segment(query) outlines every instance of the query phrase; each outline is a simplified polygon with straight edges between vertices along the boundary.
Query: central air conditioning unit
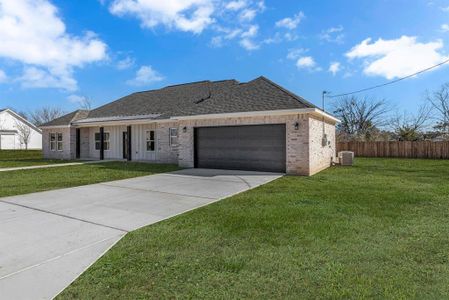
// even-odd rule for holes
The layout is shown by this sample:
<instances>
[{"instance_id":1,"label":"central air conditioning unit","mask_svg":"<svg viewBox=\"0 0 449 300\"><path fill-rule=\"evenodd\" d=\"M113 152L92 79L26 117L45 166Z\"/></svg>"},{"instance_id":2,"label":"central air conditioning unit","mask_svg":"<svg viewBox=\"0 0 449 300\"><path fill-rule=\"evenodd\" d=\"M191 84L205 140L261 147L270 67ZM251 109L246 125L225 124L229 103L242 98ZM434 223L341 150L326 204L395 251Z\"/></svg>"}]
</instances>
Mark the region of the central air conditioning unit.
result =
<instances>
[{"instance_id":1,"label":"central air conditioning unit","mask_svg":"<svg viewBox=\"0 0 449 300\"><path fill-rule=\"evenodd\" d=\"M338 156L339 158L340 165L345 166L352 166L354 162L354 152L350 151L341 151Z\"/></svg>"}]
</instances>

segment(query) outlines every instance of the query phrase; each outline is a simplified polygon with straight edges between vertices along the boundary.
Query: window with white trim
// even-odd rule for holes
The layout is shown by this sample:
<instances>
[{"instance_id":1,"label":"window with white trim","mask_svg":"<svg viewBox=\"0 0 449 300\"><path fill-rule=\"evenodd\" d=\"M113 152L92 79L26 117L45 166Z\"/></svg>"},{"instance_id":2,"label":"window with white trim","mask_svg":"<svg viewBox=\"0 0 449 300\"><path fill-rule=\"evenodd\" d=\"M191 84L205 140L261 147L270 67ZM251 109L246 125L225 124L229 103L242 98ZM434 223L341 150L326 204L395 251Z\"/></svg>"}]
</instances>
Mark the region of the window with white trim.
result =
<instances>
[{"instance_id":1,"label":"window with white trim","mask_svg":"<svg viewBox=\"0 0 449 300\"><path fill-rule=\"evenodd\" d=\"M51 133L49 134L50 146L50 151L56 151L56 133Z\"/></svg>"},{"instance_id":2,"label":"window with white trim","mask_svg":"<svg viewBox=\"0 0 449 300\"><path fill-rule=\"evenodd\" d=\"M104 149L105 151L110 149L110 136L109 132L104 132L103 137L104 135L104 143L103 141ZM101 150L101 139L100 132L96 132L95 135L95 150Z\"/></svg>"},{"instance_id":3,"label":"window with white trim","mask_svg":"<svg viewBox=\"0 0 449 300\"><path fill-rule=\"evenodd\" d=\"M178 143L178 129L176 128L170 128L169 131L169 140L170 146L176 146Z\"/></svg>"},{"instance_id":4,"label":"window with white trim","mask_svg":"<svg viewBox=\"0 0 449 300\"><path fill-rule=\"evenodd\" d=\"M57 151L63 151L63 135L62 133L58 133L56 134L57 140Z\"/></svg>"},{"instance_id":5,"label":"window with white trim","mask_svg":"<svg viewBox=\"0 0 449 300\"><path fill-rule=\"evenodd\" d=\"M155 131L153 130L148 130L150 131L146 131L146 151L155 151Z\"/></svg>"}]
</instances>

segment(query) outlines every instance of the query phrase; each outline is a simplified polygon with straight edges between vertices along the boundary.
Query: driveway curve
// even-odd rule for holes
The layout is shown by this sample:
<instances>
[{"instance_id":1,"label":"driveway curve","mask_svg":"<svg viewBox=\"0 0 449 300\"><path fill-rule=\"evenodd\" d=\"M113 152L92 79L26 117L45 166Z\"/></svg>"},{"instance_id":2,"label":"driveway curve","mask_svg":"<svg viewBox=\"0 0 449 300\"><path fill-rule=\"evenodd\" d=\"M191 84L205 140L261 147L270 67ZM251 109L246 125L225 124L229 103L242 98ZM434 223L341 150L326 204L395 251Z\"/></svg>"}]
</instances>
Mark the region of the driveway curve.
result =
<instances>
[{"instance_id":1,"label":"driveway curve","mask_svg":"<svg viewBox=\"0 0 449 300\"><path fill-rule=\"evenodd\" d=\"M51 299L67 286L128 232L163 220L220 200L241 192L251 189L281 177L281 174L258 172L202 169L189 169L174 172L90 185L11 197L0 198L0 299Z\"/></svg>"}]
</instances>

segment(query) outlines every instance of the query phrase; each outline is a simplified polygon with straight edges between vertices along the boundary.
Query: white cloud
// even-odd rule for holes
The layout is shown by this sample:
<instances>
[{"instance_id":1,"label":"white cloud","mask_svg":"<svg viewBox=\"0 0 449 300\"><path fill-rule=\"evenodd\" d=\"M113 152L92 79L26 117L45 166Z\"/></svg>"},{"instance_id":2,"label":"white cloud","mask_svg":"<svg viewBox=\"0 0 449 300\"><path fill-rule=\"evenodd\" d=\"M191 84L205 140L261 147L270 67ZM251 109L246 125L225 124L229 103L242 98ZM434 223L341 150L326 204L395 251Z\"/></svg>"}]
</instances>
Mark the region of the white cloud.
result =
<instances>
[{"instance_id":1,"label":"white cloud","mask_svg":"<svg viewBox=\"0 0 449 300\"><path fill-rule=\"evenodd\" d=\"M257 35L259 27L257 26L259 25L251 25L248 30L242 33L241 36L241 37L246 38L253 37Z\"/></svg>"},{"instance_id":2,"label":"white cloud","mask_svg":"<svg viewBox=\"0 0 449 300\"><path fill-rule=\"evenodd\" d=\"M449 12L449 6L445 7L441 7L440 9L445 12Z\"/></svg>"},{"instance_id":3,"label":"white cloud","mask_svg":"<svg viewBox=\"0 0 449 300\"><path fill-rule=\"evenodd\" d=\"M253 41L247 38L245 38L240 41L240 45L245 49L249 51L256 50L260 48L260 45L257 44Z\"/></svg>"},{"instance_id":4,"label":"white cloud","mask_svg":"<svg viewBox=\"0 0 449 300\"><path fill-rule=\"evenodd\" d=\"M65 25L58 15L57 8L46 0L0 0L0 57L20 62L25 65L25 71L22 77L24 86L35 87L54 87L72 90L77 89L77 83L73 76L74 67L81 67L86 64L103 60L107 57L106 52L107 45L89 31L83 36L75 36L67 33Z\"/></svg>"},{"instance_id":5,"label":"white cloud","mask_svg":"<svg viewBox=\"0 0 449 300\"><path fill-rule=\"evenodd\" d=\"M25 88L58 88L73 91L77 89L77 81L73 78L71 73L58 72L55 74L53 74L52 70L48 70L44 68L40 68L32 66L27 66L29 67L25 67L23 74L17 79L21 84Z\"/></svg>"},{"instance_id":6,"label":"white cloud","mask_svg":"<svg viewBox=\"0 0 449 300\"><path fill-rule=\"evenodd\" d=\"M322 31L319 37L322 40L324 40L328 42L338 43L339 44L343 43L344 37L344 33L342 33L344 29L343 26L340 25L336 27L332 27L326 30Z\"/></svg>"},{"instance_id":7,"label":"white cloud","mask_svg":"<svg viewBox=\"0 0 449 300\"><path fill-rule=\"evenodd\" d=\"M247 2L243 0L239 0L237 1L232 1L226 4L225 8L229 10L235 10L233 11L239 10L247 6Z\"/></svg>"},{"instance_id":8,"label":"white cloud","mask_svg":"<svg viewBox=\"0 0 449 300\"><path fill-rule=\"evenodd\" d=\"M128 56L123 59L118 61L117 64L117 69L122 70L128 69L135 65L135 59L132 58Z\"/></svg>"},{"instance_id":9,"label":"white cloud","mask_svg":"<svg viewBox=\"0 0 449 300\"><path fill-rule=\"evenodd\" d=\"M334 76L341 70L341 66L340 62L332 62L329 67L328 71L334 75Z\"/></svg>"},{"instance_id":10,"label":"white cloud","mask_svg":"<svg viewBox=\"0 0 449 300\"><path fill-rule=\"evenodd\" d=\"M299 24L304 17L304 13L301 11L293 17L292 18L288 17L280 20L275 23L276 27L281 27L286 28L291 30L296 29Z\"/></svg>"},{"instance_id":11,"label":"white cloud","mask_svg":"<svg viewBox=\"0 0 449 300\"><path fill-rule=\"evenodd\" d=\"M312 69L316 67L316 63L312 56L305 56L299 58L296 63L296 66L301 69Z\"/></svg>"},{"instance_id":12,"label":"white cloud","mask_svg":"<svg viewBox=\"0 0 449 300\"><path fill-rule=\"evenodd\" d=\"M449 32L449 24L442 24L440 28L441 28L441 31L445 32Z\"/></svg>"},{"instance_id":13,"label":"white cloud","mask_svg":"<svg viewBox=\"0 0 449 300\"><path fill-rule=\"evenodd\" d=\"M373 43L371 37L352 48L346 55L350 59L363 59L364 65L364 74L371 76L382 76L388 79L392 79L409 75L439 63L449 58L440 52L444 45L442 40L425 43L417 42L417 37L403 36L397 39L389 40L379 39Z\"/></svg>"},{"instance_id":14,"label":"white cloud","mask_svg":"<svg viewBox=\"0 0 449 300\"><path fill-rule=\"evenodd\" d=\"M266 38L263 41L264 44L277 44L282 42L284 40L279 32L276 32L274 36Z\"/></svg>"},{"instance_id":15,"label":"white cloud","mask_svg":"<svg viewBox=\"0 0 449 300\"><path fill-rule=\"evenodd\" d=\"M295 34L290 32L288 32L284 34L285 41L286 40L291 42L292 41L298 40L297 39L299 38L298 35Z\"/></svg>"},{"instance_id":16,"label":"white cloud","mask_svg":"<svg viewBox=\"0 0 449 300\"><path fill-rule=\"evenodd\" d=\"M221 36L216 36L211 39L210 44L213 47L218 48L223 46L223 37Z\"/></svg>"},{"instance_id":17,"label":"white cloud","mask_svg":"<svg viewBox=\"0 0 449 300\"><path fill-rule=\"evenodd\" d=\"M288 50L287 59L293 60L297 60L302 55L310 50L303 48L296 48L294 49L290 49Z\"/></svg>"},{"instance_id":18,"label":"white cloud","mask_svg":"<svg viewBox=\"0 0 449 300\"><path fill-rule=\"evenodd\" d=\"M115 15L121 16L130 15L138 18L141 22L142 27L153 28L159 25L163 25L169 28L175 28L179 30L187 32L200 33L208 26L214 22L212 15L215 11L213 0L167 0L163 1L159 0L115 0L110 7L110 12Z\"/></svg>"},{"instance_id":19,"label":"white cloud","mask_svg":"<svg viewBox=\"0 0 449 300\"><path fill-rule=\"evenodd\" d=\"M127 81L128 84L138 86L148 85L157 82L161 81L165 78L161 75L149 65L147 66L142 66L136 73L136 77L131 80Z\"/></svg>"},{"instance_id":20,"label":"white cloud","mask_svg":"<svg viewBox=\"0 0 449 300\"><path fill-rule=\"evenodd\" d=\"M77 84L73 77L73 67L82 67L84 64L106 59L106 45L91 33L87 33L82 37L76 37L68 34L64 24L58 16L56 7L45 0L32 1L28 0L12 1L0 0L0 52L0 56L22 62L27 66L21 78L24 80L23 85L29 87L57 87L72 90L77 88Z\"/></svg>"},{"instance_id":21,"label":"white cloud","mask_svg":"<svg viewBox=\"0 0 449 300\"><path fill-rule=\"evenodd\" d=\"M3 70L0 69L0 83L2 83L6 82L8 78L6 74Z\"/></svg>"},{"instance_id":22,"label":"white cloud","mask_svg":"<svg viewBox=\"0 0 449 300\"><path fill-rule=\"evenodd\" d=\"M234 30L233 30L229 32L225 35L225 39L232 39L236 37L242 33L242 29L236 29Z\"/></svg>"},{"instance_id":23,"label":"white cloud","mask_svg":"<svg viewBox=\"0 0 449 300\"><path fill-rule=\"evenodd\" d=\"M255 50L260 48L260 44L256 43L253 39L258 35L259 25L251 25L244 30L239 28L233 30L225 28L220 28L220 31L223 32L223 35L213 37L210 43L212 47L222 47L226 40L240 39L239 43L241 47L249 51Z\"/></svg>"},{"instance_id":24,"label":"white cloud","mask_svg":"<svg viewBox=\"0 0 449 300\"><path fill-rule=\"evenodd\" d=\"M244 9L239 16L240 21L243 22L250 22L256 17L257 13L257 11L253 9Z\"/></svg>"},{"instance_id":25,"label":"white cloud","mask_svg":"<svg viewBox=\"0 0 449 300\"><path fill-rule=\"evenodd\" d=\"M222 5L224 11L220 13L217 12L217 21L210 28L217 33L210 39L210 47L221 47L232 40L236 40L239 42L240 46L247 50L253 50L258 49L262 45L277 42L273 39L265 39L261 41L256 41L259 28L258 24L253 19L260 13L264 11L265 7L264 1L247 0L243 1L231 1Z\"/></svg>"},{"instance_id":26,"label":"white cloud","mask_svg":"<svg viewBox=\"0 0 449 300\"><path fill-rule=\"evenodd\" d=\"M84 102L86 98L82 96L74 95L69 95L67 98L68 101L72 103L80 104Z\"/></svg>"}]
</instances>

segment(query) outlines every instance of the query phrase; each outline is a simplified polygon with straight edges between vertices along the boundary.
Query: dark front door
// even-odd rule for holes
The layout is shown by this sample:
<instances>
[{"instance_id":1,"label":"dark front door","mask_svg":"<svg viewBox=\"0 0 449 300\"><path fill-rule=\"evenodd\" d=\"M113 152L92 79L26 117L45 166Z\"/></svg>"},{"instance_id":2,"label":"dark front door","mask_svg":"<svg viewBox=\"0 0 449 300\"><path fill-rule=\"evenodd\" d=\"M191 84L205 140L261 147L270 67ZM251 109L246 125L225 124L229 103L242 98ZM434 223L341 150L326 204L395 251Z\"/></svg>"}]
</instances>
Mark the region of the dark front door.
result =
<instances>
[{"instance_id":1,"label":"dark front door","mask_svg":"<svg viewBox=\"0 0 449 300\"><path fill-rule=\"evenodd\" d=\"M128 144L129 146L128 139L128 132L123 132L123 157L124 159L128 159L129 151Z\"/></svg>"},{"instance_id":2,"label":"dark front door","mask_svg":"<svg viewBox=\"0 0 449 300\"><path fill-rule=\"evenodd\" d=\"M245 170L277 172L286 172L286 129L285 124L271 124L266 125L230 126L196 128L194 140L195 148L195 167L202 168L224 169Z\"/></svg>"}]
</instances>

